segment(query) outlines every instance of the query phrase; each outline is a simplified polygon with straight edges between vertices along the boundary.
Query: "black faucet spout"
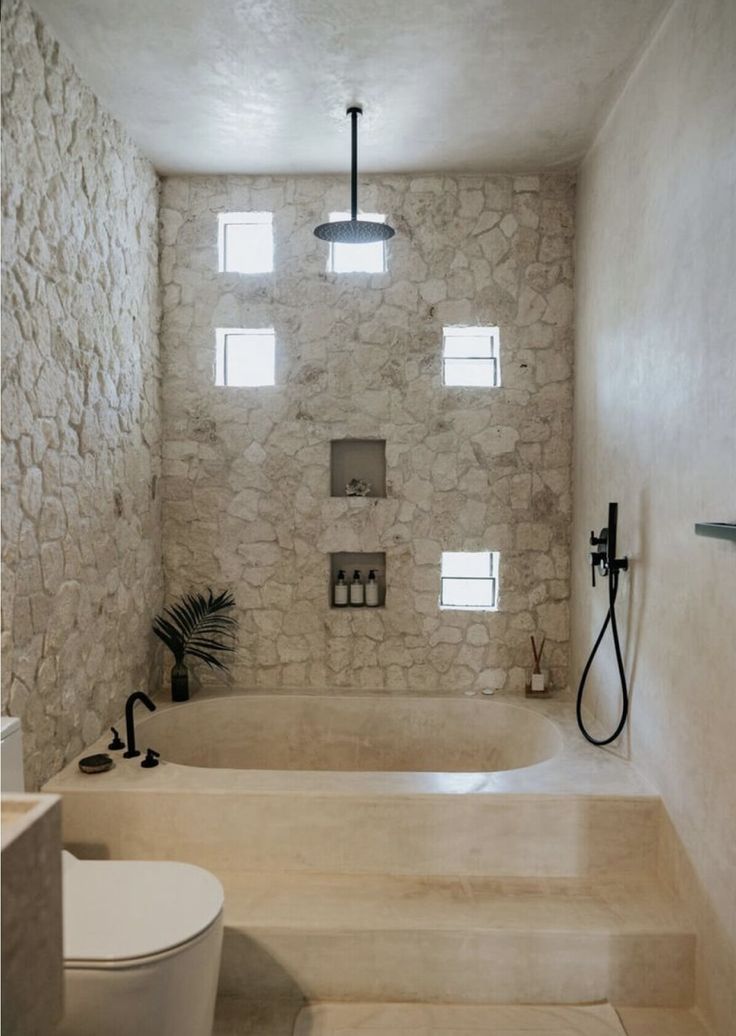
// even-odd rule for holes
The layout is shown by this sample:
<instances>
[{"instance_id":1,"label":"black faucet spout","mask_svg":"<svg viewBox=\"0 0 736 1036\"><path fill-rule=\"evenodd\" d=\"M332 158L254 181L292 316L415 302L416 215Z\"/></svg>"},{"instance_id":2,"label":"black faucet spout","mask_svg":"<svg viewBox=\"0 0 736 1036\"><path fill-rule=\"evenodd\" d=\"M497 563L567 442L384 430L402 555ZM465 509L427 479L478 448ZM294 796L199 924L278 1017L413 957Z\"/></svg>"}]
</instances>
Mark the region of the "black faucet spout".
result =
<instances>
[{"instance_id":1,"label":"black faucet spout","mask_svg":"<svg viewBox=\"0 0 736 1036\"><path fill-rule=\"evenodd\" d=\"M136 749L133 712L136 701L140 701L151 711L155 711L156 707L152 700L143 691L138 691L133 693L127 698L125 709L126 737L128 748L124 754L124 758L131 758L141 755L140 751Z\"/></svg>"}]
</instances>

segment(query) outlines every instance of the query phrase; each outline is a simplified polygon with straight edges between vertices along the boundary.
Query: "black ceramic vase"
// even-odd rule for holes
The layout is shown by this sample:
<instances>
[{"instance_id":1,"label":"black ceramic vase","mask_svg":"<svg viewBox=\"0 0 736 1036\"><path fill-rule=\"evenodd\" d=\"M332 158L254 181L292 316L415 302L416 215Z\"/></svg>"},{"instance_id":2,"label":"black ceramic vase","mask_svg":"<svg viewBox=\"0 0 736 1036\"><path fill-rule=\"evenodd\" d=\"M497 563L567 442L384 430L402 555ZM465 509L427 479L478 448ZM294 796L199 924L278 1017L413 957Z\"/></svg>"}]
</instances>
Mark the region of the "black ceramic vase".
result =
<instances>
[{"instance_id":1,"label":"black ceramic vase","mask_svg":"<svg viewBox=\"0 0 736 1036\"><path fill-rule=\"evenodd\" d=\"M189 691L188 670L186 664L182 662L174 665L171 670L171 686L172 700L176 702L188 701L189 697Z\"/></svg>"}]
</instances>

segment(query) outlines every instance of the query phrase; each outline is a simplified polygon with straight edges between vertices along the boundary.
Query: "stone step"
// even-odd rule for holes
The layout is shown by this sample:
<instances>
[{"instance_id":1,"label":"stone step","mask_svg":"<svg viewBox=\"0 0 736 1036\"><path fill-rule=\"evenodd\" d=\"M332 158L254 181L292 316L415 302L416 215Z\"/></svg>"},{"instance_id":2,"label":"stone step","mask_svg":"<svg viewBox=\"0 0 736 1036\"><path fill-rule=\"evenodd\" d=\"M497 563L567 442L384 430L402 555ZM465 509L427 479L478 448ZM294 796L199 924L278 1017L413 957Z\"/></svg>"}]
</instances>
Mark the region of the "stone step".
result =
<instances>
[{"instance_id":1,"label":"stone step","mask_svg":"<svg viewBox=\"0 0 736 1036\"><path fill-rule=\"evenodd\" d=\"M576 1003L607 1000L626 1005L687 1006L692 1002L695 938L682 917L677 903L653 881L586 881L567 879L378 876L373 875L218 873L226 890L226 925L220 989L224 996L407 1001L451 1003Z\"/></svg>"},{"instance_id":2,"label":"stone step","mask_svg":"<svg viewBox=\"0 0 736 1036\"><path fill-rule=\"evenodd\" d=\"M331 794L309 791L307 779L324 775L305 774L303 790L241 791L225 769L207 779L222 781L215 792L202 787L180 791L180 767L164 791L139 779L139 788L116 791L114 783L64 791L64 842L76 855L143 859L170 858L174 849L176 858L212 870L335 872L347 874L426 874L507 875L584 878L629 875L655 877L661 816L661 801L654 796L509 794L477 793L462 783L462 793L400 793L392 789L389 793L355 794L348 774ZM473 775L449 775L469 781ZM440 785L448 775L434 775ZM166 782L167 771L155 781Z\"/></svg>"}]
</instances>

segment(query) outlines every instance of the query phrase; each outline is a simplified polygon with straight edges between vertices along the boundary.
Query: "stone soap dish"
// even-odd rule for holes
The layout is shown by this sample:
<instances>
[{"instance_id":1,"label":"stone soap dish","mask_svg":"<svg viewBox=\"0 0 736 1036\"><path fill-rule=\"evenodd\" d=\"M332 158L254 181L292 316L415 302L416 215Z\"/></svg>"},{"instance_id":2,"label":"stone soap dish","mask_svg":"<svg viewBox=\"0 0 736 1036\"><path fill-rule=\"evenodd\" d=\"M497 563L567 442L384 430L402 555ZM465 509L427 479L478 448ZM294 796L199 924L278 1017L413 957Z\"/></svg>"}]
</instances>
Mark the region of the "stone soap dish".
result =
<instances>
[{"instance_id":1,"label":"stone soap dish","mask_svg":"<svg viewBox=\"0 0 736 1036\"><path fill-rule=\"evenodd\" d=\"M93 774L106 772L113 768L114 763L111 757L105 754L95 754L80 760L78 765L81 772L88 774Z\"/></svg>"}]
</instances>

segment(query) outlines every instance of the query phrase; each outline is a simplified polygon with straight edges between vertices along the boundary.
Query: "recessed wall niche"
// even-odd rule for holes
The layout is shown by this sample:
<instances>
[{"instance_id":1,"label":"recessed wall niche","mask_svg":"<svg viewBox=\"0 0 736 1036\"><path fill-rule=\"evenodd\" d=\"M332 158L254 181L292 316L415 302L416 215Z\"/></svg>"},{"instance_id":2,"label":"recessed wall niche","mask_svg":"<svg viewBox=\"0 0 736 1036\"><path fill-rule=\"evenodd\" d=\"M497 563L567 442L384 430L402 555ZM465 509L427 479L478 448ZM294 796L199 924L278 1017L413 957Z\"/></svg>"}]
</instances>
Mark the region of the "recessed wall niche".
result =
<instances>
[{"instance_id":1,"label":"recessed wall niche","mask_svg":"<svg viewBox=\"0 0 736 1036\"><path fill-rule=\"evenodd\" d=\"M343 439L331 441L331 497L347 497L346 486L353 480L364 481L370 485L370 491L366 494L357 494L369 497L386 497L386 441L381 439Z\"/></svg>"},{"instance_id":2,"label":"recessed wall niche","mask_svg":"<svg viewBox=\"0 0 736 1036\"><path fill-rule=\"evenodd\" d=\"M384 607L386 599L386 554L382 552L339 552L330 554L329 602L332 607L336 607L334 603L334 587L340 570L345 571L346 581L349 585L356 569L360 571L363 584L367 582L370 570L375 570L378 584L378 607Z\"/></svg>"}]
</instances>

